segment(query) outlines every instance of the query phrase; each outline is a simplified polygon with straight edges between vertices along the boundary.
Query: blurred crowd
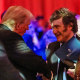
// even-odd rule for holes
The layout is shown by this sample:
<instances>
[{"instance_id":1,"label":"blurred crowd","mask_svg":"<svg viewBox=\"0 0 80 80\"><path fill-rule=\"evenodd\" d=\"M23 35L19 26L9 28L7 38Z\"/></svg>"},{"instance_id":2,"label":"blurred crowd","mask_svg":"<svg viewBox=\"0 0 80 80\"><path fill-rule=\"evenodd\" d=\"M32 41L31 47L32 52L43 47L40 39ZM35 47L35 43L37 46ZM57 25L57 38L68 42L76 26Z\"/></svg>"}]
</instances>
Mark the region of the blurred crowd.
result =
<instances>
[{"instance_id":1,"label":"blurred crowd","mask_svg":"<svg viewBox=\"0 0 80 80\"><path fill-rule=\"evenodd\" d=\"M57 40L54 34L53 33L51 28L50 27L49 22L45 21L44 17L42 16L37 16L36 19L36 21L32 21L30 25L29 26L29 30L26 30L26 31L23 36L22 36L27 45L34 51L37 55L42 56L43 59L46 60L46 51L45 50L49 43L56 41L57 41Z\"/></svg>"}]
</instances>

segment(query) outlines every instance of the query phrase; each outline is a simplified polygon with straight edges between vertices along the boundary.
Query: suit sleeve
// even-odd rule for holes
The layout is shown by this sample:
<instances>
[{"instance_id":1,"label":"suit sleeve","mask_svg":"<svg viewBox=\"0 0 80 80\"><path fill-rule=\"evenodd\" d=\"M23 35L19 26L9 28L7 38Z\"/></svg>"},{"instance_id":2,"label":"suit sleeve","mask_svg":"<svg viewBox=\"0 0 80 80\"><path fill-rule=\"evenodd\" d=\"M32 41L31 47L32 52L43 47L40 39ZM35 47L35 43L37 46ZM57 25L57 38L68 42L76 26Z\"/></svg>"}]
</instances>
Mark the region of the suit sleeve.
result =
<instances>
[{"instance_id":1,"label":"suit sleeve","mask_svg":"<svg viewBox=\"0 0 80 80\"><path fill-rule=\"evenodd\" d=\"M8 48L11 48L9 54L10 53L12 53L8 55L11 60L14 64L15 65L16 63L17 67L18 67L18 66L24 69L25 69L25 71L37 72L42 73L48 78L52 77L51 76L50 70L48 64L46 64L46 63L42 58L42 57L35 54L26 44L21 37L18 36L12 39L11 37L11 40L8 41L10 41L8 45L11 44L9 45L13 44L12 47L13 47L12 49L11 46Z\"/></svg>"},{"instance_id":2,"label":"suit sleeve","mask_svg":"<svg viewBox=\"0 0 80 80\"><path fill-rule=\"evenodd\" d=\"M25 80L20 76L19 72L12 64L9 60L4 47L0 41L0 80Z\"/></svg>"}]
</instances>

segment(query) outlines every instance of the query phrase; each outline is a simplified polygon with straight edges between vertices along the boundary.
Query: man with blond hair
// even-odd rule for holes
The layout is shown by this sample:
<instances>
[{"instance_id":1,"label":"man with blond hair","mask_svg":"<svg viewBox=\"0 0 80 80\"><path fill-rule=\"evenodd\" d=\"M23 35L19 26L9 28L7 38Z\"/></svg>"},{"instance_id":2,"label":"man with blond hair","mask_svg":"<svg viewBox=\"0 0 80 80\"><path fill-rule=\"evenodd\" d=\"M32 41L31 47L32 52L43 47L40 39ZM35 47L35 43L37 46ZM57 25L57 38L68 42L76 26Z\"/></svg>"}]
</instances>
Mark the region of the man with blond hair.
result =
<instances>
[{"instance_id":1,"label":"man with blond hair","mask_svg":"<svg viewBox=\"0 0 80 80\"><path fill-rule=\"evenodd\" d=\"M48 63L47 65L46 63L41 57L36 55L31 49L30 51L30 48L26 45L21 36L25 33L26 29L28 29L28 24L29 26L30 22L35 20L35 19L31 12L24 8L20 6L11 6L11 8L10 6L4 15L2 19L2 24L0 24L0 39L2 42L5 48L7 56L8 56L8 58L15 68L19 70L20 72L21 77L22 77L26 80L26 79L29 80L36 80L36 76L37 72L41 73L48 78L50 78L50 71L48 67ZM19 80L21 79L17 79L15 80Z\"/></svg>"}]
</instances>

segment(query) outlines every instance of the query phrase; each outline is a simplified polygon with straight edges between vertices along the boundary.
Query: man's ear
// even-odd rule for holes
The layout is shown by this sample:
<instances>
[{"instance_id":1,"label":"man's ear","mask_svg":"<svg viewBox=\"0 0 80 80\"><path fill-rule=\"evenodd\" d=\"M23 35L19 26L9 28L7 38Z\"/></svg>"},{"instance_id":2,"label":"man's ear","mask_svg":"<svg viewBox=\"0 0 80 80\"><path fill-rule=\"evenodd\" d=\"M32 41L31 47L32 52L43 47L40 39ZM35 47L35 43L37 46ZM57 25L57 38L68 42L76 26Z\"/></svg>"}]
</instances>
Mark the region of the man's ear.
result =
<instances>
[{"instance_id":1,"label":"man's ear","mask_svg":"<svg viewBox=\"0 0 80 80\"><path fill-rule=\"evenodd\" d=\"M71 30L72 30L73 24L74 23L71 23L68 25Z\"/></svg>"},{"instance_id":2,"label":"man's ear","mask_svg":"<svg viewBox=\"0 0 80 80\"><path fill-rule=\"evenodd\" d=\"M15 28L17 31L19 29L20 25L19 23L16 23Z\"/></svg>"},{"instance_id":3,"label":"man's ear","mask_svg":"<svg viewBox=\"0 0 80 80\"><path fill-rule=\"evenodd\" d=\"M68 24L72 27L73 27L73 23Z\"/></svg>"}]
</instances>

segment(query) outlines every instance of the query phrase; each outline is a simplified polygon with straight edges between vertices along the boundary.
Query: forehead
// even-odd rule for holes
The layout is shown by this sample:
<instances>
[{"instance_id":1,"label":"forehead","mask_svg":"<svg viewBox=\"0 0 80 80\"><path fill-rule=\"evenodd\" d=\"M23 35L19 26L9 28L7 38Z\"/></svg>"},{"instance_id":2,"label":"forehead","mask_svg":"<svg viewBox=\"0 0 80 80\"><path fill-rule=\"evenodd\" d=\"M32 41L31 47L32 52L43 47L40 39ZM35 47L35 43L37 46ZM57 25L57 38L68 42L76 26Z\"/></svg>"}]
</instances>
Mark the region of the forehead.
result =
<instances>
[{"instance_id":1,"label":"forehead","mask_svg":"<svg viewBox=\"0 0 80 80\"><path fill-rule=\"evenodd\" d=\"M58 25L63 25L62 18L59 19L55 20L54 20L51 25L51 26Z\"/></svg>"}]
</instances>

